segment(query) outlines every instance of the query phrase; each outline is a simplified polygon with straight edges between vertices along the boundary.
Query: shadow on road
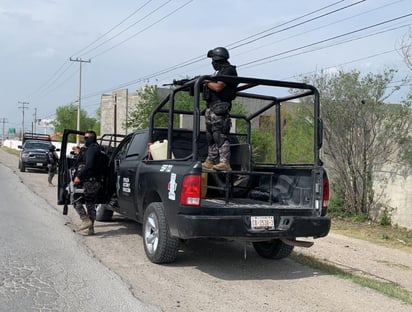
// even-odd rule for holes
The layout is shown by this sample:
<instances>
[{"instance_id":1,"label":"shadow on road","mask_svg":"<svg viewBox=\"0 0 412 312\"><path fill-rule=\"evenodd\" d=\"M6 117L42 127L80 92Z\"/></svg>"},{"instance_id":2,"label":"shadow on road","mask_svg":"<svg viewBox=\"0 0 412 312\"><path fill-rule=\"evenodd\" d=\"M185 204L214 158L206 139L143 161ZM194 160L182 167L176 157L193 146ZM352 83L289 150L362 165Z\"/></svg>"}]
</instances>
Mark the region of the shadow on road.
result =
<instances>
[{"instance_id":1,"label":"shadow on road","mask_svg":"<svg viewBox=\"0 0 412 312\"><path fill-rule=\"evenodd\" d=\"M160 265L165 268L194 268L202 272L222 280L285 280L298 279L323 275L325 274L299 264L288 258L280 260L271 260L260 257L255 251L251 243L244 242L210 239L193 239L195 240L182 241L177 259L174 263ZM114 218L112 222L98 222L96 228L96 236L103 239L119 239L120 236L124 237L134 235L133 240L136 241L133 248L140 248L139 255L145 257L142 239L142 226L136 222L125 219L119 216ZM155 264L149 264L152 266L159 266Z\"/></svg>"}]
</instances>

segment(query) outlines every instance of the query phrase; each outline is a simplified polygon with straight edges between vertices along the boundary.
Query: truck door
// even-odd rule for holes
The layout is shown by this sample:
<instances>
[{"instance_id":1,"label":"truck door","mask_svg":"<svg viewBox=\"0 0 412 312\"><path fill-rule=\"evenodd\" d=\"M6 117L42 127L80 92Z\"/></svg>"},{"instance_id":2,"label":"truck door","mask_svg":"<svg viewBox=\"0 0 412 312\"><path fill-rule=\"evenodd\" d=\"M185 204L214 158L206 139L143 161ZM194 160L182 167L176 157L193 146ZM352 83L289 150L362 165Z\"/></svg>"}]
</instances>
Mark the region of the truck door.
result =
<instances>
[{"instance_id":1,"label":"truck door","mask_svg":"<svg viewBox=\"0 0 412 312\"><path fill-rule=\"evenodd\" d=\"M132 139L128 147L125 157L120 161L118 173L117 174L116 189L120 211L131 219L136 219L139 207L137 205L136 197L138 190L138 171L142 161L147 155L147 145L148 131L144 132L137 132Z\"/></svg>"}]
</instances>

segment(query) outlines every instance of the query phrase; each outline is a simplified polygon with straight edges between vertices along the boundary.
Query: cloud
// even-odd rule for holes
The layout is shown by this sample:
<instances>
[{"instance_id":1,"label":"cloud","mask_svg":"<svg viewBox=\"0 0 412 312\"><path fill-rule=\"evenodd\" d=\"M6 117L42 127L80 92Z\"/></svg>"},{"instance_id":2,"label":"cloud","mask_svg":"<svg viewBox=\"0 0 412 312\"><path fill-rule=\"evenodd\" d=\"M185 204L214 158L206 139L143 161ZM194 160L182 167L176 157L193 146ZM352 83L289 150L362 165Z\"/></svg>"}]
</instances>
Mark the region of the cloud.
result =
<instances>
[{"instance_id":1,"label":"cloud","mask_svg":"<svg viewBox=\"0 0 412 312\"><path fill-rule=\"evenodd\" d=\"M44 48L46 49L36 51L33 53L34 57L43 58L47 58L55 56L57 53L57 51L55 49L51 48Z\"/></svg>"},{"instance_id":2,"label":"cloud","mask_svg":"<svg viewBox=\"0 0 412 312\"><path fill-rule=\"evenodd\" d=\"M4 16L6 20L6 24L10 23L14 23L18 26L25 25L29 25L35 23L40 23L40 21L35 19L32 14L16 10L5 10L1 8L0 9L0 16Z\"/></svg>"}]
</instances>

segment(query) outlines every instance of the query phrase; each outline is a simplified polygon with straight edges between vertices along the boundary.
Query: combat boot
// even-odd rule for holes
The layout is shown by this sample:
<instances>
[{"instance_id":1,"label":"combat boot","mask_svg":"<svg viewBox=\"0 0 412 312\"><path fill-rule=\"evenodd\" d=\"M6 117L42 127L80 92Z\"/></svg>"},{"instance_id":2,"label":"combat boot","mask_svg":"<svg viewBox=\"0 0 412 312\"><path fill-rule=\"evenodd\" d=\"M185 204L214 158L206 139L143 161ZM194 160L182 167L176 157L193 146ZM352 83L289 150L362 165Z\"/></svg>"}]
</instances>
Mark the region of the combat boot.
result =
<instances>
[{"instance_id":1,"label":"combat boot","mask_svg":"<svg viewBox=\"0 0 412 312\"><path fill-rule=\"evenodd\" d=\"M212 167L214 170L219 171L228 171L232 170L230 164L227 162L221 162L217 164Z\"/></svg>"},{"instance_id":2,"label":"combat boot","mask_svg":"<svg viewBox=\"0 0 412 312\"><path fill-rule=\"evenodd\" d=\"M88 228L87 235L93 235L95 234L94 227L94 222L92 219L91 223L92 223Z\"/></svg>"},{"instance_id":3,"label":"combat boot","mask_svg":"<svg viewBox=\"0 0 412 312\"><path fill-rule=\"evenodd\" d=\"M213 167L215 163L212 160L206 159L206 161L202 163L202 169L211 170Z\"/></svg>"},{"instance_id":4,"label":"combat boot","mask_svg":"<svg viewBox=\"0 0 412 312\"><path fill-rule=\"evenodd\" d=\"M78 231L81 231L87 229L91 226L93 225L93 224L89 217L87 216L82 216L80 217L82 222L78 229Z\"/></svg>"}]
</instances>

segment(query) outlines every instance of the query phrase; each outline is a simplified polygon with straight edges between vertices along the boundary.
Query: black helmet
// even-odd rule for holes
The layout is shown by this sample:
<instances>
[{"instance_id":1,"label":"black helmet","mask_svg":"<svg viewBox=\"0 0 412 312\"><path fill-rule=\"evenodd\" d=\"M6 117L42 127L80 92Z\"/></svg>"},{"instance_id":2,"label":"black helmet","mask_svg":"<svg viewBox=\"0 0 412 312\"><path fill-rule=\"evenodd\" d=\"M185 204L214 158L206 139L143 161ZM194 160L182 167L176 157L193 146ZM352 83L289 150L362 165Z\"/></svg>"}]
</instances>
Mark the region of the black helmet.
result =
<instances>
[{"instance_id":1,"label":"black helmet","mask_svg":"<svg viewBox=\"0 0 412 312\"><path fill-rule=\"evenodd\" d=\"M209 50L207 54L207 57L212 58L213 61L225 61L229 59L229 53L227 49L223 47L217 47L212 50Z\"/></svg>"}]
</instances>

